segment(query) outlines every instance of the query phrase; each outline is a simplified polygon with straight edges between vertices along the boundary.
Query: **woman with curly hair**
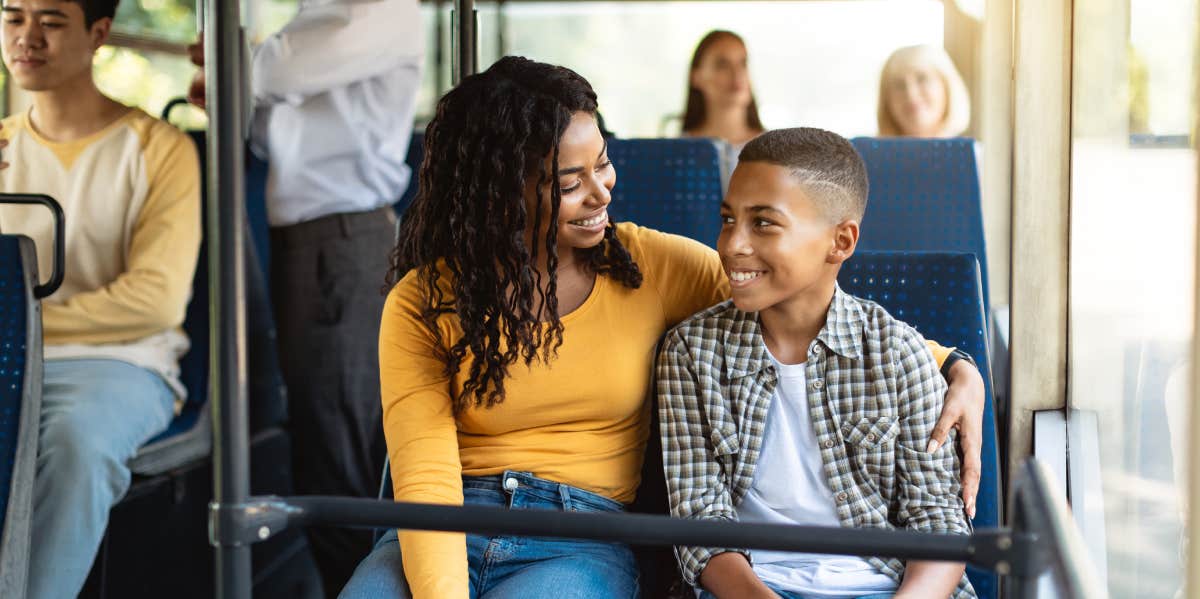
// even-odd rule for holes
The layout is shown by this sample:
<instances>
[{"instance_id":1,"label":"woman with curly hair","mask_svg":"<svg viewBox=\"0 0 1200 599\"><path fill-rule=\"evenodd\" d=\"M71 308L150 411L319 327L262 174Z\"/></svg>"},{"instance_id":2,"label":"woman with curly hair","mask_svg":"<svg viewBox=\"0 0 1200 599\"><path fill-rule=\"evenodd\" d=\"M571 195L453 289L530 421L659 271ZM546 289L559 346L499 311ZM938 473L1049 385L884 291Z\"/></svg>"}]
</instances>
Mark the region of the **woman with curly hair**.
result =
<instances>
[{"instance_id":1,"label":"woman with curly hair","mask_svg":"<svg viewBox=\"0 0 1200 599\"><path fill-rule=\"evenodd\" d=\"M426 134L419 195L405 215L389 278L392 288L381 320L380 351L383 411L395 499L400 501L615 513L635 499L651 418L647 401L655 344L666 330L693 313L727 297L729 286L716 253L695 241L626 224L610 224L606 210L616 176L596 121L597 98L587 81L569 69L506 56L483 73L468 77L441 99ZM346 587L341 597L494 598L519 597L632 597L638 595L638 572L631 549L620 543L409 531L386 533ZM982 408L969 407L969 392L955 402L967 420L981 421Z\"/></svg>"}]
</instances>

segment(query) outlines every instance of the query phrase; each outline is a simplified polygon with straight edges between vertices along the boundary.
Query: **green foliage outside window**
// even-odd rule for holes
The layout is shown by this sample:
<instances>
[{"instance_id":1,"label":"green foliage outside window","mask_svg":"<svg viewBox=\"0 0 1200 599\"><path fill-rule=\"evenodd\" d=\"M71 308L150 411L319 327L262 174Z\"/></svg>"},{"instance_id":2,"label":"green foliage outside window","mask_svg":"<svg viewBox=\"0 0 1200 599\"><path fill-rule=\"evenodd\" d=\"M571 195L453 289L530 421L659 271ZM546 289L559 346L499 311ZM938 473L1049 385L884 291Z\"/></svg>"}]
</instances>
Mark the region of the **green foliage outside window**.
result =
<instances>
[{"instance_id":1,"label":"green foliage outside window","mask_svg":"<svg viewBox=\"0 0 1200 599\"><path fill-rule=\"evenodd\" d=\"M152 115L158 116L169 101L186 95L188 86L196 69L185 56L154 52L140 52L127 48L104 46L97 52L94 70L97 83L102 92L123 103L141 108ZM205 120L200 111L180 109L173 115L172 122L184 128L204 128Z\"/></svg>"},{"instance_id":2,"label":"green foliage outside window","mask_svg":"<svg viewBox=\"0 0 1200 599\"><path fill-rule=\"evenodd\" d=\"M182 43L190 43L196 38L197 24L194 0L125 0L119 5L113 28L122 33Z\"/></svg>"}]
</instances>

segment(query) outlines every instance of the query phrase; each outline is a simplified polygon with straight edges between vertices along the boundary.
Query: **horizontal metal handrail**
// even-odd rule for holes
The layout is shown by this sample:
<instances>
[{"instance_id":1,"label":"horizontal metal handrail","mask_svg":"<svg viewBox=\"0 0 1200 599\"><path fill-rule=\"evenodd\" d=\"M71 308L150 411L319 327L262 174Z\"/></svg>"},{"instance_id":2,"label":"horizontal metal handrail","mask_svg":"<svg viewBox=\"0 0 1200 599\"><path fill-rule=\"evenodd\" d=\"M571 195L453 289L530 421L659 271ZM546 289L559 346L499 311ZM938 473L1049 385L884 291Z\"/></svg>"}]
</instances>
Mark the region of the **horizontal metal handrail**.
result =
<instances>
[{"instance_id":1,"label":"horizontal metal handrail","mask_svg":"<svg viewBox=\"0 0 1200 599\"><path fill-rule=\"evenodd\" d=\"M978 529L969 535L942 534L904 530L843 528L747 523L724 520L694 520L644 514L586 513L543 510L513 510L501 507L422 504L370 499L315 496L287 497L252 497L244 504L211 504L210 509L210 542L236 546L262 541L292 526L331 526L503 534L520 536L573 538L623 542L636 545L680 545L965 562L1009 576L1011 596L1036 598L1039 577L1053 567L1061 596L1081 599L1107 596L1095 574L1064 498L1044 466L1031 457L1021 468L1015 492L1014 528Z\"/></svg>"}]
</instances>

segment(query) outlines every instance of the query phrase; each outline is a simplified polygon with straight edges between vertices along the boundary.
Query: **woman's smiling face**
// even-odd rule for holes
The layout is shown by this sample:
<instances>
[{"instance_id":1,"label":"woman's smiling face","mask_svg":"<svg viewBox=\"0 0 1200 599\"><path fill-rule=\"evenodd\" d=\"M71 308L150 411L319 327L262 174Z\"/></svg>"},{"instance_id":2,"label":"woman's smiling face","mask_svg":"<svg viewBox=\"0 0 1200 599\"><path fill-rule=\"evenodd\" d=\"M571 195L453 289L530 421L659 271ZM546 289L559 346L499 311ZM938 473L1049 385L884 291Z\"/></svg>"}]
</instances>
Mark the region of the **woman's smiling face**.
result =
<instances>
[{"instance_id":1,"label":"woman's smiling face","mask_svg":"<svg viewBox=\"0 0 1200 599\"><path fill-rule=\"evenodd\" d=\"M551 185L558 185L561 196L558 219L556 224L558 255L563 257L569 250L593 248L603 241L605 229L609 223L607 207L611 201L611 192L616 180L615 171L607 155L607 143L601 134L594 115L586 112L576 112L559 140L558 173L555 179L535 191L536 177L531 177L527 185L527 215L526 241L532 244L534 239L543 240L548 230L551 211ZM541 213L541 230L534 235L534 215ZM543 165L548 173L552 167L552 157L547 156Z\"/></svg>"}]
</instances>

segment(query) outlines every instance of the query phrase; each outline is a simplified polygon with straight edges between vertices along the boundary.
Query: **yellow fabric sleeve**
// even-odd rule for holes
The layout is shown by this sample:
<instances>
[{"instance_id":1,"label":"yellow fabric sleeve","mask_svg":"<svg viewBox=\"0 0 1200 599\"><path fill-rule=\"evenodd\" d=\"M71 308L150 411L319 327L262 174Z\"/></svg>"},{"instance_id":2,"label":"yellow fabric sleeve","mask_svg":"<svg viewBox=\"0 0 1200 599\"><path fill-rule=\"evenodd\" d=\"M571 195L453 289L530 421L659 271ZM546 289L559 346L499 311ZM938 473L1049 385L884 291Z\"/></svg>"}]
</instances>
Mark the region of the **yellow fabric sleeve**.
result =
<instances>
[{"instance_id":1,"label":"yellow fabric sleeve","mask_svg":"<svg viewBox=\"0 0 1200 599\"><path fill-rule=\"evenodd\" d=\"M379 343L380 372L384 429L391 462L391 473L395 498L399 501L459 505L463 504L462 469L457 438L457 429L450 396L450 386L435 338L421 319L421 305L414 273L410 274L390 292L382 318ZM414 599L468 598L469 581L465 536L459 533L400 531L399 535L404 571Z\"/></svg>"},{"instance_id":2,"label":"yellow fabric sleeve","mask_svg":"<svg viewBox=\"0 0 1200 599\"><path fill-rule=\"evenodd\" d=\"M692 239L626 223L617 225L629 245L637 245L628 249L635 255L647 281L654 286L660 298L668 329L697 312L729 298L730 288L718 254L712 249Z\"/></svg>"},{"instance_id":3,"label":"yellow fabric sleeve","mask_svg":"<svg viewBox=\"0 0 1200 599\"><path fill-rule=\"evenodd\" d=\"M944 347L935 341L931 340L926 340L926 344L933 356L939 368L940 369L949 355L954 351L955 347Z\"/></svg>"},{"instance_id":4,"label":"yellow fabric sleeve","mask_svg":"<svg viewBox=\"0 0 1200 599\"><path fill-rule=\"evenodd\" d=\"M68 343L102 344L128 342L181 325L184 319L197 261L201 236L199 165L196 150L190 139L174 130L153 129L144 148L148 183L146 199L132 230L126 271L109 284L95 290L74 295L62 303L46 302L43 306L45 341L48 345Z\"/></svg>"}]
</instances>

